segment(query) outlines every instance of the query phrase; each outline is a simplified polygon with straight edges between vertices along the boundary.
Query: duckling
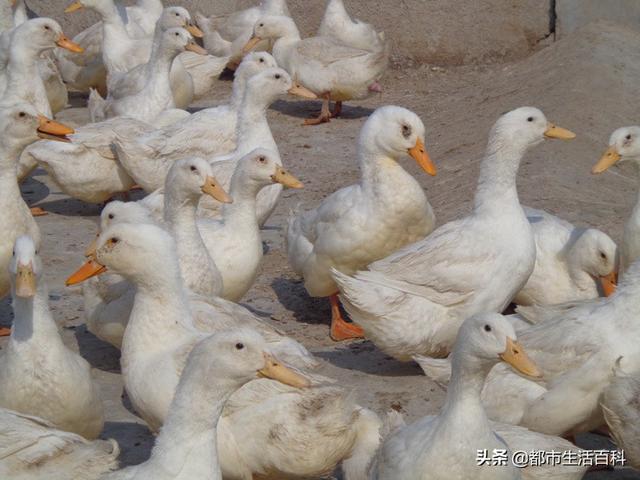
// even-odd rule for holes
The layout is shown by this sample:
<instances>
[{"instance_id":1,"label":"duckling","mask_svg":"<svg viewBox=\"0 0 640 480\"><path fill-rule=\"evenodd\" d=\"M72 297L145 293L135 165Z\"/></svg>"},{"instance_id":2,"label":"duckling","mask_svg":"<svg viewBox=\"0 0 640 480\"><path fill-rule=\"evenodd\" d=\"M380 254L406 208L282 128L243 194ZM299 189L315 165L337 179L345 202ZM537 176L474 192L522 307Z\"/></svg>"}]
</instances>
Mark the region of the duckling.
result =
<instances>
[{"instance_id":1,"label":"duckling","mask_svg":"<svg viewBox=\"0 0 640 480\"><path fill-rule=\"evenodd\" d=\"M485 158L482 162L473 212L470 216L445 224L423 239L369 265L367 269L349 276L333 268L332 273L341 293L340 299L353 320L364 329L365 335L386 353L406 362L416 355L442 357L448 354L462 321L475 313L492 311L501 312L524 285L534 269L536 250L532 229L519 202L516 184L517 170L526 151L546 138L572 139L575 135L550 123L541 111L532 107L522 107L501 116L491 131Z\"/></svg>"},{"instance_id":2,"label":"duckling","mask_svg":"<svg viewBox=\"0 0 640 480\"><path fill-rule=\"evenodd\" d=\"M272 52L279 66L285 69L297 81L323 99L322 109L318 118L305 121L305 125L315 125L326 122L340 114L343 101L361 99L365 98L375 91L380 91L377 81L387 68L389 57L389 46L385 43L375 51L362 50L345 45L331 37L316 37L301 39L298 29L291 18L283 16L263 16L255 24L252 37L243 50L248 51L265 38L274 41ZM334 111L330 113L329 104L332 99L336 102Z\"/></svg>"},{"instance_id":3,"label":"duckling","mask_svg":"<svg viewBox=\"0 0 640 480\"><path fill-rule=\"evenodd\" d=\"M312 297L329 297L332 307L331 336L335 341L361 337L363 332L359 327L345 322L341 315L338 300L338 288L331 275L331 267L350 275L406 245L423 238L435 228L435 215L419 183L396 162L399 158L409 155L430 175L435 175L436 170L424 147L425 127L417 115L401 107L387 106L376 110L362 128L358 142L358 162L361 172L360 182L337 191L323 200L317 208L289 218L286 238L288 259L293 270L304 277L305 287Z\"/></svg>"},{"instance_id":4,"label":"duckling","mask_svg":"<svg viewBox=\"0 0 640 480\"><path fill-rule=\"evenodd\" d=\"M116 130L116 137L114 143L120 161L134 179L147 193L151 193L162 187L168 170L173 162L187 155L205 158L215 155L228 153L236 147L236 130L238 114L249 78L265 69L278 67L271 55L265 52L255 52L246 56L235 73L231 98L228 104L201 110L180 121L171 124L142 136L133 134L126 128Z\"/></svg>"},{"instance_id":5,"label":"duckling","mask_svg":"<svg viewBox=\"0 0 640 480\"><path fill-rule=\"evenodd\" d=\"M88 439L98 438L104 423L104 414L99 392L91 377L91 367L82 357L65 346L48 306L48 293L46 285L42 278L42 264L33 239L28 236L21 236L16 240L9 271L12 287L13 304L15 320L8 344L0 360L0 407L17 411L21 413L40 416L51 422L56 428L78 434Z\"/></svg>"},{"instance_id":6,"label":"duckling","mask_svg":"<svg viewBox=\"0 0 640 480\"><path fill-rule=\"evenodd\" d=\"M577 447L562 438L535 433L523 428L490 422L481 402L481 390L488 373L497 364L503 362L524 375L536 377L542 373L518 343L514 329L504 317L495 313L474 315L465 321L460 328L451 356L453 369L444 406L438 415L429 415L408 426L398 428L386 438L372 464L370 478L378 480L459 479L495 480L536 479L580 479L587 470L586 466L531 465L519 470L510 460L504 465L481 464L477 460L478 452L484 450L490 453L496 450L515 451L548 450L578 452Z\"/></svg>"},{"instance_id":7,"label":"duckling","mask_svg":"<svg viewBox=\"0 0 640 480\"><path fill-rule=\"evenodd\" d=\"M551 305L597 298L602 293L606 295L612 293L616 274L617 246L613 240L602 231L592 228L578 228L568 222L541 210L524 207L525 214L531 224L536 244L536 261L534 269L526 284L516 295L513 301L519 305Z\"/></svg>"}]
</instances>

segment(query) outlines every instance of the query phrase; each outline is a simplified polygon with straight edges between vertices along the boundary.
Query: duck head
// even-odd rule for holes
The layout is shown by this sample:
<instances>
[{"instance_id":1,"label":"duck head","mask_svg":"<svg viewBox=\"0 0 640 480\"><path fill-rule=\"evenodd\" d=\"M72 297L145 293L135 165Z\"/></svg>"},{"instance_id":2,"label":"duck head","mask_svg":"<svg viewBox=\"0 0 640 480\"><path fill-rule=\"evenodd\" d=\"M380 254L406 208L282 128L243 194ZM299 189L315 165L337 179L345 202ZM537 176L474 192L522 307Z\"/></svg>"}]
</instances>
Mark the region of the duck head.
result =
<instances>
[{"instance_id":1,"label":"duck head","mask_svg":"<svg viewBox=\"0 0 640 480\"><path fill-rule=\"evenodd\" d=\"M21 298L32 298L36 293L38 281L41 277L42 273L42 264L36 244L31 237L24 235L17 238L14 247L11 262L9 267L10 279L14 297Z\"/></svg>"},{"instance_id":2,"label":"duck head","mask_svg":"<svg viewBox=\"0 0 640 480\"><path fill-rule=\"evenodd\" d=\"M174 6L165 8L158 22L163 32L170 28L181 27L188 31L193 37L199 38L203 38L203 33L192 21L190 14L185 8L177 6Z\"/></svg>"},{"instance_id":3,"label":"duck head","mask_svg":"<svg viewBox=\"0 0 640 480\"><path fill-rule=\"evenodd\" d=\"M57 46L79 54L83 51L82 47L68 39L64 34L60 25L55 20L43 17L29 20L16 28L13 34L11 42L11 48L16 50L25 49L31 49L38 53L53 49Z\"/></svg>"},{"instance_id":4,"label":"duck head","mask_svg":"<svg viewBox=\"0 0 640 480\"><path fill-rule=\"evenodd\" d=\"M640 126L629 126L617 129L612 134L609 141L609 146L600 159L593 167L591 171L594 174L602 173L617 163L623 161L631 160L636 162L640 162Z\"/></svg>"},{"instance_id":5,"label":"duck head","mask_svg":"<svg viewBox=\"0 0 640 480\"><path fill-rule=\"evenodd\" d=\"M165 202L169 195L181 200L186 199L196 204L200 199L203 194L209 195L216 200L223 203L231 203L232 199L213 175L211 165L202 158L194 157L180 160L173 163L167 175L165 182Z\"/></svg>"}]
</instances>

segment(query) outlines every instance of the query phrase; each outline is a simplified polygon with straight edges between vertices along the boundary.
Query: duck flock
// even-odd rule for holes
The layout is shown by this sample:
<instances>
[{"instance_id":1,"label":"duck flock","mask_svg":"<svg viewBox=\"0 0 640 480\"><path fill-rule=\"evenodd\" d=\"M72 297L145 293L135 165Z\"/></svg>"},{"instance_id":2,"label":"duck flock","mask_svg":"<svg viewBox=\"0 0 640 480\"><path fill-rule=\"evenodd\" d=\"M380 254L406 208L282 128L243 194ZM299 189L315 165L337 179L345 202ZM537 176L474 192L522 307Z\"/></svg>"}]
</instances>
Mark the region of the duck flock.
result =
<instances>
[{"instance_id":1,"label":"duck flock","mask_svg":"<svg viewBox=\"0 0 640 480\"><path fill-rule=\"evenodd\" d=\"M69 40L55 19L31 16L23 0L1 0L0 71L0 297L12 296L14 320L0 358L0 479L66 479L232 480L314 478L330 476L339 468L343 479L579 479L590 469L640 466L640 313L640 205L627 223L620 248L601 230L577 227L546 212L521 206L516 187L517 171L525 153L547 139L571 140L577 135L550 122L538 108L522 107L501 115L491 129L470 215L439 226L421 185L398 162L411 157L429 176L437 173L426 147L428 133L418 115L400 106L381 106L366 119L356 143L360 180L331 194L309 211L292 213L284 229L289 266L302 277L308 294L331 302L330 337L335 341L365 338L395 360L419 363L426 375L447 388L442 410L407 426L399 412L375 412L358 404L352 388L316 372L321 363L303 346L238 304L257 279L263 255L261 230L286 188L300 189L304 185L284 166L265 114L272 103L287 94L321 101L321 114L304 122L311 127L341 115L342 103L376 94L389 61L389 41L370 24L351 19L341 0L330 0L316 36L302 39L284 0L265 0L258 6L223 16L193 18L185 8L144 0L126 8L109 0L76 0L64 12L92 9L101 20ZM34 217L48 212L26 206L19 183L39 166L64 193L78 200L103 205L97 237L76 260L83 264L67 278L67 285L81 284L87 330L120 350L123 383L130 406L157 436L149 460L120 470L118 442L99 439L105 423L103 400L85 359L65 346L50 311L40 252L41 232ZM640 161L640 126L617 129L592 173L601 173L622 160ZM191 113L184 109L212 89L222 69L234 70L233 91L227 103ZM91 124L69 126L52 118L67 107L69 91L86 93ZM603 463L575 445L575 435L596 430L612 438L618 450L606 451ZM136 188L147 194L138 201L109 201ZM512 303L517 305L514 315L502 315Z\"/></svg>"}]
</instances>

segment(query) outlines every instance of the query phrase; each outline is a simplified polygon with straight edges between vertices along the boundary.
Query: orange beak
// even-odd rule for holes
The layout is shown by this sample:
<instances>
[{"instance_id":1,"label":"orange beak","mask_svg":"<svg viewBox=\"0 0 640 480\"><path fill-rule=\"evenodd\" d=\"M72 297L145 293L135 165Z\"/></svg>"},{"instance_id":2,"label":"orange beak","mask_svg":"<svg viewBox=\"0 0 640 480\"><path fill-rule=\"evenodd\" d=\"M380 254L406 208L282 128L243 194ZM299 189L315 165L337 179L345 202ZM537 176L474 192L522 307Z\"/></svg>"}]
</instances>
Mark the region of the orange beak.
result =
<instances>
[{"instance_id":1,"label":"orange beak","mask_svg":"<svg viewBox=\"0 0 640 480\"><path fill-rule=\"evenodd\" d=\"M81 46L75 43L68 39L65 35L61 33L56 42L56 44L60 47L76 53L81 53L85 50Z\"/></svg>"},{"instance_id":2,"label":"orange beak","mask_svg":"<svg viewBox=\"0 0 640 480\"><path fill-rule=\"evenodd\" d=\"M69 276L65 283L68 286L76 285L90 278L104 273L107 269L106 267L96 261L95 259L91 258L84 263L79 269Z\"/></svg>"},{"instance_id":3,"label":"orange beak","mask_svg":"<svg viewBox=\"0 0 640 480\"><path fill-rule=\"evenodd\" d=\"M614 271L609 274L605 276L600 277L600 282L604 296L607 297L611 296L616 290L617 286L617 273L618 272Z\"/></svg>"},{"instance_id":4,"label":"orange beak","mask_svg":"<svg viewBox=\"0 0 640 480\"><path fill-rule=\"evenodd\" d=\"M425 172L432 176L435 176L437 171L436 168L425 149L424 144L422 140L418 138L416 142L415 146L408 150L409 155L416 161Z\"/></svg>"},{"instance_id":5,"label":"orange beak","mask_svg":"<svg viewBox=\"0 0 640 480\"><path fill-rule=\"evenodd\" d=\"M42 115L38 115L39 125L37 129L38 135L41 138L68 142L69 140L66 136L75 132L74 129L65 125L50 119Z\"/></svg>"}]
</instances>

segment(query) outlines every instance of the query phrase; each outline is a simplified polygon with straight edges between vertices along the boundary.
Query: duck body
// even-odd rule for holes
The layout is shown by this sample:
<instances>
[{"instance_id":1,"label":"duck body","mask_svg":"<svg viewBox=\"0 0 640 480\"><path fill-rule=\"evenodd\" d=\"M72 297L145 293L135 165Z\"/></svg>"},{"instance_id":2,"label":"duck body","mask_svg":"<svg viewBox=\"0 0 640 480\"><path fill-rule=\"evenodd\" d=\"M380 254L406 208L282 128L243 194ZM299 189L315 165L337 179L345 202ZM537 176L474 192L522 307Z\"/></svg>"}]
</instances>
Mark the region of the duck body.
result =
<instances>
[{"instance_id":1,"label":"duck body","mask_svg":"<svg viewBox=\"0 0 640 480\"><path fill-rule=\"evenodd\" d=\"M388 64L388 51L386 47L375 52L350 47L330 37L315 37L302 39L293 21L286 17L263 17L259 22L268 22L273 24L277 33L264 33L261 27L257 26L253 34L260 38L276 38L272 51L278 65L288 71L291 76L307 88L319 95L329 94L332 100L341 101L363 99L371 94L369 87L382 75Z\"/></svg>"},{"instance_id":2,"label":"duck body","mask_svg":"<svg viewBox=\"0 0 640 480\"><path fill-rule=\"evenodd\" d=\"M614 295L608 298L579 303L575 306L551 315L539 323L521 331L519 339L543 372L543 377L535 381L515 375L496 366L489 375L483 391L483 402L491 418L502 422L520 425L542 433L557 435L575 434L596 429L605 422L600 404L603 392L613 379L617 360L621 358L638 359L637 343L638 331L632 320L636 316L637 303L634 297L638 283L638 265L634 264ZM545 307L538 307L544 317Z\"/></svg>"},{"instance_id":3,"label":"duck body","mask_svg":"<svg viewBox=\"0 0 640 480\"><path fill-rule=\"evenodd\" d=\"M36 248L32 238L21 236L16 242L11 269L15 278L13 297L15 319L8 345L0 360L2 367L0 371L0 407L32 415L36 413L54 424L57 428L79 434L88 439L95 439L101 433L104 422L103 409L98 391L92 380L89 365L84 359L64 345L48 307L48 291L41 279L41 261L35 252ZM35 292L31 286L23 286L19 283L25 276L34 278ZM26 287L31 291L25 292Z\"/></svg>"},{"instance_id":4,"label":"duck body","mask_svg":"<svg viewBox=\"0 0 640 480\"><path fill-rule=\"evenodd\" d=\"M523 348L517 343L514 329L505 318L497 314L481 314L468 318L461 327L452 355L452 373L444 406L437 416L427 416L408 426L398 426L384 441L372 464L369 477L376 480L407 479L433 480L454 478L503 479L545 479L549 478L578 479L585 473L586 467L561 467L546 465L541 468L530 466L520 469L511 464L509 452L506 465L496 466L489 462L482 464L477 460L479 451L486 451L490 457L495 455L494 450L501 450L506 452L556 449L575 451L575 447L569 442L557 437L543 435L521 428L490 422L481 402L481 392L485 378L493 366L499 363L501 359L524 374L538 375L539 371L527 356ZM514 356L507 352L517 352Z\"/></svg>"},{"instance_id":5,"label":"duck body","mask_svg":"<svg viewBox=\"0 0 640 480\"><path fill-rule=\"evenodd\" d=\"M536 263L532 274L523 288L514 298L514 302L520 305L550 305L596 298L601 294L598 279L612 273L615 268L617 246L606 234L596 229L580 229L570 223L543 211L525 207L525 213L532 226L536 244Z\"/></svg>"},{"instance_id":6,"label":"duck body","mask_svg":"<svg viewBox=\"0 0 640 480\"><path fill-rule=\"evenodd\" d=\"M343 0L329 0L320 26L318 32L318 37L331 37L348 46L365 50L376 50L384 40L384 35L377 33L372 25L358 20L352 20L345 8Z\"/></svg>"},{"instance_id":7,"label":"duck body","mask_svg":"<svg viewBox=\"0 0 640 480\"><path fill-rule=\"evenodd\" d=\"M384 257L395 251L428 235L435 227L435 215L421 187L416 180L396 162L397 156L405 155L414 145L393 153L376 148L387 139L374 140L385 127L401 135L403 125L412 125L414 132L407 141L407 145L424 141L424 126L415 114L399 107L384 107L376 111L362 130L358 144L358 161L362 176L359 183L341 189L327 197L317 208L290 218L286 237L289 262L293 269L304 277L306 290L313 296L324 297L336 293L338 289L331 275L331 267L350 275L374 261Z\"/></svg>"},{"instance_id":8,"label":"duck body","mask_svg":"<svg viewBox=\"0 0 640 480\"><path fill-rule=\"evenodd\" d=\"M206 158L231 152L236 146L236 131L238 119L238 110L241 105L248 79L256 73L267 68L273 68L277 66L272 56L265 52L248 54L236 72L233 84L233 93L229 104L201 110L184 119L149 133L143 136L132 135L127 129L117 130L115 145L119 158L123 165L136 181L146 192L151 193L163 186L166 174L174 161L185 156L194 156ZM211 137L211 132L216 132L215 136Z\"/></svg>"},{"instance_id":9,"label":"duck body","mask_svg":"<svg viewBox=\"0 0 640 480\"><path fill-rule=\"evenodd\" d=\"M439 357L448 355L462 320L478 312L501 312L526 282L534 268L536 251L532 230L518 199L516 176L520 161L528 148L540 142L552 129L543 114L536 108L522 107L502 116L492 130L476 191L474 209L470 216L445 224L424 239L402 249L386 258L372 263L367 270L348 276L334 269L333 274L341 292L340 298L351 316L364 330L366 336L385 352L401 360L407 360L416 355ZM570 132L563 131L559 135L571 138Z\"/></svg>"},{"instance_id":10,"label":"duck body","mask_svg":"<svg viewBox=\"0 0 640 480\"><path fill-rule=\"evenodd\" d=\"M119 451L117 443L113 440L99 440L89 441L77 434L56 429L51 423L41 418L27 415L6 409L0 407L0 474L4 478L10 478L14 480L36 480L44 478L51 480L93 480L117 468Z\"/></svg>"},{"instance_id":11,"label":"duck body","mask_svg":"<svg viewBox=\"0 0 640 480\"><path fill-rule=\"evenodd\" d=\"M129 118L114 118L103 122L86 125L76 130L75 134L71 136L71 143L42 141L30 146L25 154L34 158L47 172L62 191L74 198L90 203L101 203L111 198L115 193L128 191L135 183L118 161L111 145L117 128L127 128L140 134L153 129L149 124Z\"/></svg>"}]
</instances>

